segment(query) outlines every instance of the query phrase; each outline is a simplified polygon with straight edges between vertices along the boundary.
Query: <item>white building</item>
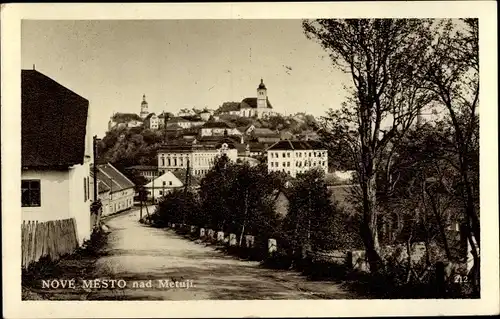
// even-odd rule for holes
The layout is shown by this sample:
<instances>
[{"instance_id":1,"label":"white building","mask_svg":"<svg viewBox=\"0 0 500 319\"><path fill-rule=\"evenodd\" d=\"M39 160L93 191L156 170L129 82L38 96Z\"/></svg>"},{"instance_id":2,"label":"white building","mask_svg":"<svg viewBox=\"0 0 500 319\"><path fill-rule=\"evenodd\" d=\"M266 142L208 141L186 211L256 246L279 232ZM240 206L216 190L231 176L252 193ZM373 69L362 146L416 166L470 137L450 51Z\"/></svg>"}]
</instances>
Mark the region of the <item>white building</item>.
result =
<instances>
[{"instance_id":1,"label":"white building","mask_svg":"<svg viewBox=\"0 0 500 319\"><path fill-rule=\"evenodd\" d=\"M77 226L77 237L80 244L89 237L92 230L90 208L90 164L93 157L92 148L92 139L89 133L88 109L89 101L35 70L22 70L22 108L21 112L22 122L22 148L21 195L22 217L23 221L35 221L42 222L74 218Z\"/></svg>"},{"instance_id":2,"label":"white building","mask_svg":"<svg viewBox=\"0 0 500 319\"><path fill-rule=\"evenodd\" d=\"M237 105L232 106L225 110L220 114L238 115L244 117L251 117L264 118L276 114L273 110L272 106L269 100L266 87L262 78L257 90L257 97L249 97L244 99Z\"/></svg>"},{"instance_id":3,"label":"white building","mask_svg":"<svg viewBox=\"0 0 500 319\"><path fill-rule=\"evenodd\" d=\"M192 176L200 177L205 175L214 165L216 158L225 154L231 160L236 162L237 158L237 150L232 141L221 139L220 141L200 142L196 140L192 141L181 141L168 144L159 149L158 154L158 168L159 172L163 172L189 168Z\"/></svg>"},{"instance_id":4,"label":"white building","mask_svg":"<svg viewBox=\"0 0 500 319\"><path fill-rule=\"evenodd\" d=\"M243 134L239 130L228 123L223 121L208 121L201 127L200 132L200 137L209 136L225 136L223 135L232 136L240 136Z\"/></svg>"},{"instance_id":5,"label":"white building","mask_svg":"<svg viewBox=\"0 0 500 319\"><path fill-rule=\"evenodd\" d=\"M159 120L158 116L154 113L150 113L145 117L144 122L144 127L152 130L156 130L159 129Z\"/></svg>"},{"instance_id":6,"label":"white building","mask_svg":"<svg viewBox=\"0 0 500 319\"><path fill-rule=\"evenodd\" d=\"M100 199L103 206L103 215L114 214L129 209L133 207L135 194L134 183L108 162L107 164L97 165L97 175L99 199ZM90 184L93 188L93 178ZM94 176L92 172L90 176Z\"/></svg>"},{"instance_id":7,"label":"white building","mask_svg":"<svg viewBox=\"0 0 500 319\"><path fill-rule=\"evenodd\" d=\"M158 177L154 179L150 182L144 186L147 196L148 200L154 199L156 203L160 198L168 193L173 191L174 189L178 189L183 187L183 182L175 175L170 171L166 171L165 173Z\"/></svg>"},{"instance_id":8,"label":"white building","mask_svg":"<svg viewBox=\"0 0 500 319\"><path fill-rule=\"evenodd\" d=\"M317 167L323 170L326 174L328 171L328 155L327 151L319 142L313 141L294 141L284 140L271 145L267 150L268 171L281 171L286 173L293 177L300 173L303 173L312 168Z\"/></svg>"}]
</instances>

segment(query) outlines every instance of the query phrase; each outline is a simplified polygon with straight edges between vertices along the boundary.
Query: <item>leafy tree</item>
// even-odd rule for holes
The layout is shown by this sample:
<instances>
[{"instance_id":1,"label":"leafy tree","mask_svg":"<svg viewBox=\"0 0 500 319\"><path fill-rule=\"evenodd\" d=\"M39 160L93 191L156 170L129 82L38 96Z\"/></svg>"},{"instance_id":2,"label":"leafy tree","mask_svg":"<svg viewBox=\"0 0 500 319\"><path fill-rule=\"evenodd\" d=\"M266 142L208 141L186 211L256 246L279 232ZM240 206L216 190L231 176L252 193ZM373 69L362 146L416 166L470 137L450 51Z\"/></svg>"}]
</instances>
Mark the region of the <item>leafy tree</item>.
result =
<instances>
[{"instance_id":1,"label":"leafy tree","mask_svg":"<svg viewBox=\"0 0 500 319\"><path fill-rule=\"evenodd\" d=\"M378 272L381 267L377 226L378 213L377 206L377 175L381 171L380 161L383 154L395 145L407 131L420 109L430 103L431 97L427 90L422 90L418 75L428 53L431 39L424 31L429 28L428 21L413 19L322 19L313 21L304 21L303 26L307 37L316 39L329 54L335 66L352 76L351 96L338 114L337 127L346 143L351 149L357 167L362 194L363 229L362 234L371 271ZM390 124L387 130L382 126L386 123Z\"/></svg>"},{"instance_id":2,"label":"leafy tree","mask_svg":"<svg viewBox=\"0 0 500 319\"><path fill-rule=\"evenodd\" d=\"M289 203L289 210L283 225L286 238L294 256L298 256L300 251L304 252L309 249L316 250L323 250L335 248L335 236L342 233L335 233L335 216L337 208L330 200L331 194L327 187L324 177L324 173L320 170L312 169L303 174L299 174L288 193Z\"/></svg>"}]
</instances>

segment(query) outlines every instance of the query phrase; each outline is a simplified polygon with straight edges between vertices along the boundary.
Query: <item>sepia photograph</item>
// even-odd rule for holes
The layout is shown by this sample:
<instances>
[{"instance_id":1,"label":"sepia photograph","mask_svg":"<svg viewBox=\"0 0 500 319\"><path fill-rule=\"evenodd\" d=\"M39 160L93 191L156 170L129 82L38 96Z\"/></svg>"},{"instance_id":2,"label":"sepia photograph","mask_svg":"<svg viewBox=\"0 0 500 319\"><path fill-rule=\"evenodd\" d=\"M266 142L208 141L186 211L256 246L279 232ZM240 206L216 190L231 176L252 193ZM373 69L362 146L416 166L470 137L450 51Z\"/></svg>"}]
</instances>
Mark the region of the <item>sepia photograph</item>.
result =
<instances>
[{"instance_id":1,"label":"sepia photograph","mask_svg":"<svg viewBox=\"0 0 500 319\"><path fill-rule=\"evenodd\" d=\"M498 284L498 251L481 252L481 239L486 240L481 208L489 215L498 215L497 194L491 194L487 203L484 190L484 153L496 149L496 127L488 127L491 149L481 151L484 128L479 105L483 100L483 60L480 68L482 20L477 16L428 17L330 17L309 16L288 18L168 18L72 19L20 19L20 67L13 78L20 80L18 112L19 154L18 158L20 197L9 197L19 216L20 230L9 243L18 250L21 301L53 301L51 308L73 301L125 301L365 300L445 300L484 301L484 284ZM7 119L2 113L2 144L11 134L3 127ZM498 240L498 216L493 216L494 230L490 237ZM496 96L486 106L488 113L495 108ZM2 177L7 169L2 146ZM482 257L494 267L486 272Z\"/></svg>"}]
</instances>

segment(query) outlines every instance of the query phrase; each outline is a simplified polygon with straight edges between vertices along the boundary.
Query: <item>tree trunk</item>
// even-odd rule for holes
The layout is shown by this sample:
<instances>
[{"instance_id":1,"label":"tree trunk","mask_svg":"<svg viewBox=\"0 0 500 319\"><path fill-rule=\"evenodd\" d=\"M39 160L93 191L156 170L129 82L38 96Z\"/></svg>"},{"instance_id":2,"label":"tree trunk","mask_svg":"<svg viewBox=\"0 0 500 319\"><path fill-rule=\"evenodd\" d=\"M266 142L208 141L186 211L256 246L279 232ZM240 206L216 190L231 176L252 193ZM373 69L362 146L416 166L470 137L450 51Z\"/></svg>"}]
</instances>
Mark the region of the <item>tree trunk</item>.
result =
<instances>
[{"instance_id":1,"label":"tree trunk","mask_svg":"<svg viewBox=\"0 0 500 319\"><path fill-rule=\"evenodd\" d=\"M364 214L362 232L362 236L366 251L366 255L370 268L370 272L374 273L378 272L381 266L381 259L379 253L379 247L377 227L376 200L376 174L365 176L362 187L363 187L363 210Z\"/></svg>"},{"instance_id":2,"label":"tree trunk","mask_svg":"<svg viewBox=\"0 0 500 319\"><path fill-rule=\"evenodd\" d=\"M239 242L239 246L241 247L244 234L247 217L248 209L248 189L245 193L245 197L244 204L245 205L244 210L244 217L243 224L240 236Z\"/></svg>"}]
</instances>

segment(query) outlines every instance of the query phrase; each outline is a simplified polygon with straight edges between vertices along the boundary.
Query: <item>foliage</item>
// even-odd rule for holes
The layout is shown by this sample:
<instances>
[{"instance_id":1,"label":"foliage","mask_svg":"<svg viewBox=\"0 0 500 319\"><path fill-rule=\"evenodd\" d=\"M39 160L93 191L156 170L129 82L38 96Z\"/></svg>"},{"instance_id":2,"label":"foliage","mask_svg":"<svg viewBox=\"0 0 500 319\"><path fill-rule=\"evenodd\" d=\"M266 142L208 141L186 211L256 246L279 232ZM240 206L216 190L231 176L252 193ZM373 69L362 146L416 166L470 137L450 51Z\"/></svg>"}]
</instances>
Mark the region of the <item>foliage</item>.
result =
<instances>
[{"instance_id":1,"label":"foliage","mask_svg":"<svg viewBox=\"0 0 500 319\"><path fill-rule=\"evenodd\" d=\"M107 132L103 139L98 143L98 157L100 162L109 162L122 170L127 167L135 165L156 165L156 153L161 144L165 139L165 134L160 131L156 131L140 127L131 128L115 129Z\"/></svg>"},{"instance_id":2,"label":"foliage","mask_svg":"<svg viewBox=\"0 0 500 319\"><path fill-rule=\"evenodd\" d=\"M166 227L168 222L189 224L194 225L201 225L203 222L203 218L201 212L199 199L196 193L191 190L182 190L176 189L164 196L160 200L155 211L151 216L151 220L154 226L159 227Z\"/></svg>"},{"instance_id":3,"label":"foliage","mask_svg":"<svg viewBox=\"0 0 500 319\"><path fill-rule=\"evenodd\" d=\"M360 199L363 204L363 222L362 235L370 265L371 271L377 272L381 266L377 228L377 177L381 169L380 163L382 155L391 149L406 133L421 108L429 104L433 97L428 90L423 90L419 76L430 46L431 39L423 31L430 26L428 20L408 19L322 19L314 21L304 21L303 27L307 37L316 39L329 54L335 66L352 76L352 85L349 89L351 96L342 108L331 114L330 131L341 139L337 147L349 156L353 163L357 163L357 167L362 194ZM391 124L386 128L382 126L387 122Z\"/></svg>"},{"instance_id":4,"label":"foliage","mask_svg":"<svg viewBox=\"0 0 500 319\"><path fill-rule=\"evenodd\" d=\"M312 251L350 248L355 247L359 234L354 232L352 228L353 224L349 222L350 218L334 203L331 200L331 191L329 191L325 180L323 171L312 169L303 174L299 174L291 189L287 192L289 200L289 211L284 221L283 226L284 235L291 250L296 252L303 247L309 247Z\"/></svg>"}]
</instances>

